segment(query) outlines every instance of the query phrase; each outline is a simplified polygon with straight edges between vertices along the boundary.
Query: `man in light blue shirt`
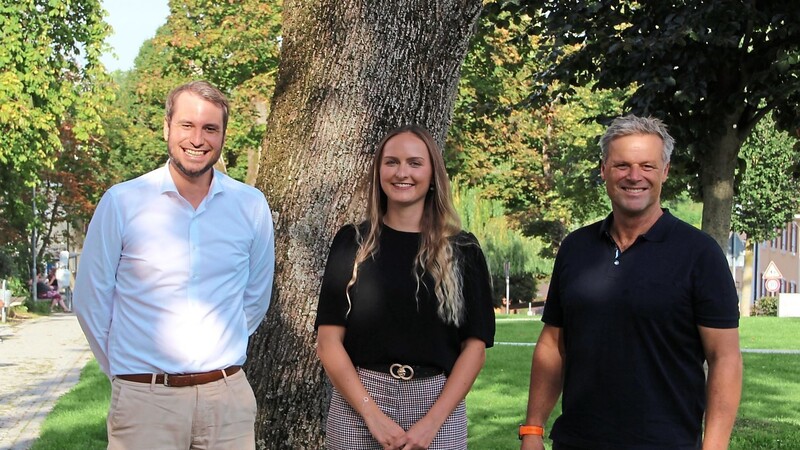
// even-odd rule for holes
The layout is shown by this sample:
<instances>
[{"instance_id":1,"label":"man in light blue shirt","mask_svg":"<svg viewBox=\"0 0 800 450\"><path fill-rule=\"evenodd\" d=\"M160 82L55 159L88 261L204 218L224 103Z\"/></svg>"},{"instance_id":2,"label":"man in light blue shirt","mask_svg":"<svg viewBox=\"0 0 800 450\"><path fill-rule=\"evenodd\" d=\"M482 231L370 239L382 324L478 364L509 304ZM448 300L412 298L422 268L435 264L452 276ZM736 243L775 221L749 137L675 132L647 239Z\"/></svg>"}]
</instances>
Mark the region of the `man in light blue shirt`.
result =
<instances>
[{"instance_id":1,"label":"man in light blue shirt","mask_svg":"<svg viewBox=\"0 0 800 450\"><path fill-rule=\"evenodd\" d=\"M209 83L199 81L182 85L169 93L163 130L169 153L168 164L138 178L111 187L99 202L86 236L74 291L75 311L99 365L112 381L112 400L107 423L109 448L254 448L255 396L240 366L245 362L248 338L261 323L268 308L274 272L274 232L270 209L262 193L213 169L223 148L228 117L228 103L224 95Z\"/></svg>"}]
</instances>

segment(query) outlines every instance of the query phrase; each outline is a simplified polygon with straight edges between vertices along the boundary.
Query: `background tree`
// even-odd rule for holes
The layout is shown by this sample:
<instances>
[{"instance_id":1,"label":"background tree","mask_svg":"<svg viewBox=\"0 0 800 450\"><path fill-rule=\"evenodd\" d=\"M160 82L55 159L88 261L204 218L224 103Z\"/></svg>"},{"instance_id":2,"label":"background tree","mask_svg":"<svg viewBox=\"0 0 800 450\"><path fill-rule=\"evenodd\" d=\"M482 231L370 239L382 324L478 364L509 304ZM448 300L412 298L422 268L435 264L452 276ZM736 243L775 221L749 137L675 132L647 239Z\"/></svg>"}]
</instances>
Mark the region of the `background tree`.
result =
<instances>
[{"instance_id":1,"label":"background tree","mask_svg":"<svg viewBox=\"0 0 800 450\"><path fill-rule=\"evenodd\" d=\"M501 201L488 198L483 191L475 187L465 187L460 178L455 178L453 184L455 206L461 218L463 228L475 234L481 244L492 277L493 287L493 303L500 307L502 298L506 296L505 264L509 262L510 288L510 298L516 301L531 301L536 295L538 281L550 275L553 259L541 257L544 245L540 239L525 236L520 232L512 228L506 215L504 206Z\"/></svg>"},{"instance_id":2,"label":"background tree","mask_svg":"<svg viewBox=\"0 0 800 450\"><path fill-rule=\"evenodd\" d=\"M770 111L775 111L777 124L781 129L794 130L798 128L798 101L800 97L800 9L786 2L746 0L684 0L677 2L642 2L623 0L584 1L539 0L524 2L504 1L493 2L492 11L513 11L516 17L530 16L535 19L527 32L544 40L542 62L550 68L537 74L533 99L549 102L551 92L542 88L557 80L562 84L558 94L566 101L570 99L575 86L593 85L595 89L615 88L636 90L625 104L625 111L664 118L677 140L678 146L670 175L672 189L682 189L689 182L704 203L702 227L723 246L728 234L734 195L734 180L740 148L757 123Z\"/></svg>"},{"instance_id":3,"label":"background tree","mask_svg":"<svg viewBox=\"0 0 800 450\"><path fill-rule=\"evenodd\" d=\"M772 117L768 115L764 120L760 121L743 145L741 151L740 165L737 169L737 181L732 223L734 231L746 233L748 241L759 242L771 239L789 222L800 209L800 183L798 170L800 162L800 151L797 140L786 133L777 129Z\"/></svg>"},{"instance_id":4,"label":"background tree","mask_svg":"<svg viewBox=\"0 0 800 450\"><path fill-rule=\"evenodd\" d=\"M109 27L102 20L102 11L98 0L28 0L17 2L4 2L0 18L0 107L0 244L19 258L24 258L27 235L33 226L41 225L32 218L31 200L32 188L38 184L44 172L52 171L65 146L65 136L74 144L72 156L80 160L97 150L97 140L103 133L100 118L113 98L105 71L99 59Z\"/></svg>"},{"instance_id":5,"label":"background tree","mask_svg":"<svg viewBox=\"0 0 800 450\"><path fill-rule=\"evenodd\" d=\"M534 87L533 75L547 68L536 56L540 41L535 36L530 39L518 39L532 24L530 17L512 17L510 12L488 10L482 17L464 64L454 114L454 121L447 140L448 166L452 177L457 174L471 186L479 186L484 196L502 201L509 217L508 225L522 230L528 235L542 237L548 245L542 248L546 255L552 255L568 231L607 212L599 175L599 148L591 138L601 131L601 126L591 121L594 117L612 114L620 108L621 94L611 91L592 92L589 88L577 88L574 100L568 103L553 101L533 108L525 102Z\"/></svg>"},{"instance_id":6,"label":"background tree","mask_svg":"<svg viewBox=\"0 0 800 450\"><path fill-rule=\"evenodd\" d=\"M260 147L265 133L265 121L269 112L268 101L273 92L280 48L281 16L282 0L248 0L232 2L217 2L205 0L171 1L171 13L168 18L165 32L156 38L156 45L162 45L170 50L166 70L204 78L230 94L232 112L226 139L224 160L229 174L235 178L253 184L257 174Z\"/></svg>"},{"instance_id":7,"label":"background tree","mask_svg":"<svg viewBox=\"0 0 800 450\"><path fill-rule=\"evenodd\" d=\"M251 339L247 370L260 404L257 420L258 447L272 449L322 448L322 420L326 405L322 370L315 354L314 320L321 278L332 235L343 223L360 220L365 202L360 190L365 184L365 173L376 143L389 130L402 124L416 122L430 129L440 143L444 142L458 83L459 69L481 7L480 0L446 0L431 2L425 0L335 1L285 2L281 59L257 184L265 193L273 209L276 226L276 275L271 308L265 323Z\"/></svg>"},{"instance_id":8,"label":"background tree","mask_svg":"<svg viewBox=\"0 0 800 450\"><path fill-rule=\"evenodd\" d=\"M54 167L40 172L41 181L37 189L38 211L36 222L40 224L39 244L37 261L47 261L46 254L49 250L51 259L56 260L58 251L77 247L70 231L79 230L90 220L96 204L103 193L112 183L115 174L107 169L109 153L105 147L96 141L90 149L84 149L72 132L71 128L67 126L61 130L60 139L62 147L55 156Z\"/></svg>"},{"instance_id":9,"label":"background tree","mask_svg":"<svg viewBox=\"0 0 800 450\"><path fill-rule=\"evenodd\" d=\"M756 125L752 133L745 142L741 151L741 163L737 169L737 186L733 214L733 230L746 235L746 248L740 300L740 311L743 316L749 315L753 298L752 288L754 248L760 242L771 239L790 222L800 206L800 182L798 178L798 162L800 158L797 140L786 133L776 129L773 119L770 115Z\"/></svg>"},{"instance_id":10,"label":"background tree","mask_svg":"<svg viewBox=\"0 0 800 450\"><path fill-rule=\"evenodd\" d=\"M162 131L165 99L170 90L176 86L194 79L205 79L213 83L229 96L231 111L223 157L223 165L231 177L254 184L257 173L260 147L265 131L265 120L268 113L268 99L272 94L280 44L280 1L247 0L234 2L211 2L204 0L170 1L170 14L165 25L158 29L154 38L144 43L135 61L135 68L130 72L116 74L120 93L116 104L117 112L108 119L111 146L126 180L153 169L167 161Z\"/></svg>"}]
</instances>

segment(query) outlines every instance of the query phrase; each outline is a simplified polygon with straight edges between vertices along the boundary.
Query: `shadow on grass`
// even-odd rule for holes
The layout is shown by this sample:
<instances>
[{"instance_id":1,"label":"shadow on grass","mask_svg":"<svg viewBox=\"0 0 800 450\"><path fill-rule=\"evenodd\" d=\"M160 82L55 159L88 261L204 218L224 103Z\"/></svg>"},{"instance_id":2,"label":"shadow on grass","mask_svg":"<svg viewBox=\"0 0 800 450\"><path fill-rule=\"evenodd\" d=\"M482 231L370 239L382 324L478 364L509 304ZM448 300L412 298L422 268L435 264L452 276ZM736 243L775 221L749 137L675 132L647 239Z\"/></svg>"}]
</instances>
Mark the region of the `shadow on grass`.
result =
<instances>
[{"instance_id":1,"label":"shadow on grass","mask_svg":"<svg viewBox=\"0 0 800 450\"><path fill-rule=\"evenodd\" d=\"M800 402L800 380L797 376L800 371L800 355L758 354L744 354L744 382L742 398L730 448L735 449L800 449L800 411L797 406Z\"/></svg>"},{"instance_id":2,"label":"shadow on grass","mask_svg":"<svg viewBox=\"0 0 800 450\"><path fill-rule=\"evenodd\" d=\"M800 442L800 429L796 423L782 422L774 420L743 418L738 418L735 424L734 431L730 445L730 449L751 450L797 449Z\"/></svg>"}]
</instances>

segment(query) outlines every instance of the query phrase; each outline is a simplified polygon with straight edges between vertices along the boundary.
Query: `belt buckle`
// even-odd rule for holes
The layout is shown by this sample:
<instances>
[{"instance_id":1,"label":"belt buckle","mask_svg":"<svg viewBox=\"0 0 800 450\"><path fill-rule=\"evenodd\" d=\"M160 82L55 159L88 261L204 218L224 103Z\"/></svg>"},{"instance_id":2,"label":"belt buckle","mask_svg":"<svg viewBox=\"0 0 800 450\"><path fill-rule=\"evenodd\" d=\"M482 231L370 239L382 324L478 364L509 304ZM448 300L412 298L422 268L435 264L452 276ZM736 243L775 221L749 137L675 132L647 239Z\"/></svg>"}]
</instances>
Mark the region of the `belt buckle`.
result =
<instances>
[{"instance_id":1,"label":"belt buckle","mask_svg":"<svg viewBox=\"0 0 800 450\"><path fill-rule=\"evenodd\" d=\"M396 379L401 380L407 381L412 379L414 375L414 371L412 367L408 365L404 365L397 363L390 365L390 375Z\"/></svg>"}]
</instances>

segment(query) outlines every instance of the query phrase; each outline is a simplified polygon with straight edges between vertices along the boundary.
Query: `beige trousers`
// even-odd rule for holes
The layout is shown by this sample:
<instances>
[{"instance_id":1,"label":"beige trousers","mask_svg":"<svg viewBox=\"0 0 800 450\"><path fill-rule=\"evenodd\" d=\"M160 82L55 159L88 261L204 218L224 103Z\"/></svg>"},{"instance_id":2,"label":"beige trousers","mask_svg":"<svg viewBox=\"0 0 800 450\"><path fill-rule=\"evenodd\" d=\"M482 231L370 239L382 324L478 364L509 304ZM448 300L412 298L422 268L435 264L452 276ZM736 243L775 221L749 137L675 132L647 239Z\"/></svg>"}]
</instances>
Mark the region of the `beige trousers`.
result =
<instances>
[{"instance_id":1,"label":"beige trousers","mask_svg":"<svg viewBox=\"0 0 800 450\"><path fill-rule=\"evenodd\" d=\"M217 381L201 385L185 387L167 387L162 385L132 382L115 378L112 382L112 396L107 422L109 450L158 449L170 450L187 449L208 450L225 449L240 450L255 449L254 427L256 410L256 399L243 370Z\"/></svg>"}]
</instances>

